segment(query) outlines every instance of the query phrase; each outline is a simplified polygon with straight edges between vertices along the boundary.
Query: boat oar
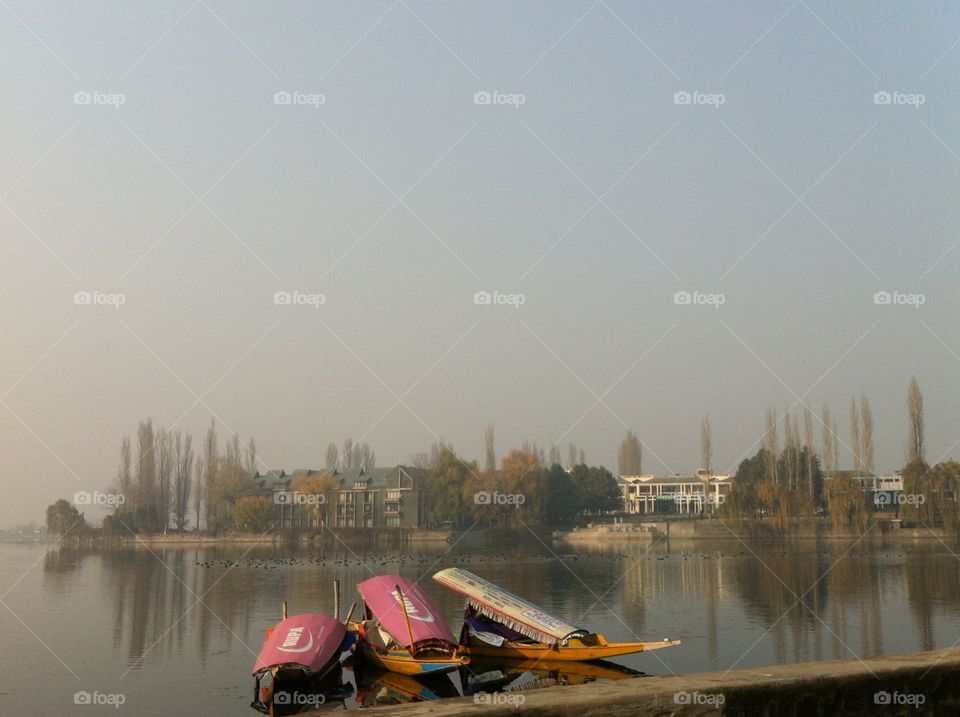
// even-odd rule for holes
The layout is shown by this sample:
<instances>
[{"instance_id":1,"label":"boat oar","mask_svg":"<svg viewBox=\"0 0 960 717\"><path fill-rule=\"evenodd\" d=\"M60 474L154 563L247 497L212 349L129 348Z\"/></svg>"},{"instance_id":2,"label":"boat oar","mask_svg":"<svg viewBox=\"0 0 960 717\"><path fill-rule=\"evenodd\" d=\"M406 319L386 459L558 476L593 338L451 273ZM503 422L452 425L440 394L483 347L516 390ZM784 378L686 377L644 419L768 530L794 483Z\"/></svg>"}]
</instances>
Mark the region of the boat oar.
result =
<instances>
[{"instance_id":1,"label":"boat oar","mask_svg":"<svg viewBox=\"0 0 960 717\"><path fill-rule=\"evenodd\" d=\"M353 602L350 608L346 618L344 621L344 625L348 625L352 618L356 606L356 602Z\"/></svg>"},{"instance_id":2,"label":"boat oar","mask_svg":"<svg viewBox=\"0 0 960 717\"><path fill-rule=\"evenodd\" d=\"M403 595L400 587L398 584L396 588L398 599L400 603L408 632L410 643L410 653L414 658L416 655L416 650L411 626Z\"/></svg>"}]
</instances>

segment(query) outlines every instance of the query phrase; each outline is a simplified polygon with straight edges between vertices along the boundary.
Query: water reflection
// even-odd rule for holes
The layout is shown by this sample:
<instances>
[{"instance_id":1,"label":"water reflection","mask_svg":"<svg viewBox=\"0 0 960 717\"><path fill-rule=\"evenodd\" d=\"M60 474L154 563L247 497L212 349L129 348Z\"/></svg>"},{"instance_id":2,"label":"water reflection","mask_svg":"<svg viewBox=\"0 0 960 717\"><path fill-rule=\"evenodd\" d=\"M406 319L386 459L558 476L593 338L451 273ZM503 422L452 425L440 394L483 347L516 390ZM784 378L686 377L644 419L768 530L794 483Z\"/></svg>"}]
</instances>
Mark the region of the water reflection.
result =
<instances>
[{"instance_id":1,"label":"water reflection","mask_svg":"<svg viewBox=\"0 0 960 717\"><path fill-rule=\"evenodd\" d=\"M76 601L113 631L113 654L96 652L91 658L114 663L115 672L145 673L144 690L167 690L164 679L192 679L199 693L208 675L217 674L226 692L234 684L237 701L249 706L249 673L267 627L276 623L284 599L293 612L333 612L332 580L339 579L344 588L343 613L356 598L352 586L374 574L397 573L425 584L457 632L463 605L459 596L432 583L429 576L439 568L459 565L522 595L565 620L605 633L612 640L683 638L682 647L622 658L626 672L525 666L474 665L463 679L426 683L396 675L345 671L344 681L356 684L356 694L341 699L348 707L430 699L491 689L520 689L636 676L640 671L664 674L865 655L890 654L948 646L960 629L960 562L944 545L865 543L806 545L673 543L667 546L628 545L548 549L537 543L474 551L464 546L423 549L408 553L353 553L347 549L289 548L235 546L166 550L135 549L104 551L51 550L43 557L42 596L45 606ZM223 692L209 703L222 707Z\"/></svg>"}]
</instances>

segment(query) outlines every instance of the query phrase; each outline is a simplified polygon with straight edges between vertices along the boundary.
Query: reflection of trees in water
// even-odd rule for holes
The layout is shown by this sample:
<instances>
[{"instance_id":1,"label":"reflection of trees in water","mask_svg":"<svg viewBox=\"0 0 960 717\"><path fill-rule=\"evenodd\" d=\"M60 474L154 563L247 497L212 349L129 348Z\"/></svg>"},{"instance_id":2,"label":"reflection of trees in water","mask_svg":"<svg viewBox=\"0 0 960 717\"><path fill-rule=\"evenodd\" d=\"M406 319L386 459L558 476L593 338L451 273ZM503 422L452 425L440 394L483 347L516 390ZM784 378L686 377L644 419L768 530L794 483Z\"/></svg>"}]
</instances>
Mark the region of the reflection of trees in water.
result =
<instances>
[{"instance_id":1,"label":"reflection of trees in water","mask_svg":"<svg viewBox=\"0 0 960 717\"><path fill-rule=\"evenodd\" d=\"M433 583L430 575L444 567L460 565L528 599L561 618L607 634L610 639L647 639L649 603L678 600L693 606L692 622L702 621L706 635L699 647L716 666L727 666L721 639L732 627L722 623L723 616L742 609L756 637L769 628L763 638L779 662L850 657L847 646L859 654L883 654L885 634L903 638L910 626L905 619L887 629L881 607L906 603L914 620L917 649L935 647L935 617L955 614L960 605L960 562L936 544L903 555L905 549L833 543L782 548L769 544L683 544L674 545L558 548L562 562L541 544L530 543L476 552L466 549L428 548L406 553L365 551L356 556L343 546L293 548L229 546L191 549L150 550L50 550L43 558L46 588L61 593L75 590L81 559L93 555L102 567L100 578L113 622L114 644L132 663L195 651L202 667L211 656L227 650L256 653L262 642L264 629L279 619L281 601L289 600L291 612L333 612L332 579L342 583L341 617L357 597L354 585L376 574L396 573L421 582L436 599L457 636L463 604L462 597ZM196 603L199 595L210 609Z\"/></svg>"},{"instance_id":2,"label":"reflection of trees in water","mask_svg":"<svg viewBox=\"0 0 960 717\"><path fill-rule=\"evenodd\" d=\"M883 654L885 629L882 606L886 597L905 588L918 625L918 635L921 649L933 649L933 619L936 600L955 609L958 602L958 563L950 559L942 560L945 569L931 570L930 557L903 565L887 563L888 550L895 553L897 549L861 544L830 543L813 551L781 550L754 548L761 560L748 560L737 563L734 574L741 600L747 612L769 626L778 660L785 661L791 643L791 660L824 659ZM829 647L828 655L824 653L824 641ZM803 603L796 603L798 597L803 597Z\"/></svg>"},{"instance_id":3,"label":"reflection of trees in water","mask_svg":"<svg viewBox=\"0 0 960 717\"><path fill-rule=\"evenodd\" d=\"M935 648L934 631L934 615L941 609L954 615L960 605L960 561L952 554L929 555L933 547L926 549L914 549L907 554L904 565L908 601L914 616L923 650L930 650Z\"/></svg>"}]
</instances>

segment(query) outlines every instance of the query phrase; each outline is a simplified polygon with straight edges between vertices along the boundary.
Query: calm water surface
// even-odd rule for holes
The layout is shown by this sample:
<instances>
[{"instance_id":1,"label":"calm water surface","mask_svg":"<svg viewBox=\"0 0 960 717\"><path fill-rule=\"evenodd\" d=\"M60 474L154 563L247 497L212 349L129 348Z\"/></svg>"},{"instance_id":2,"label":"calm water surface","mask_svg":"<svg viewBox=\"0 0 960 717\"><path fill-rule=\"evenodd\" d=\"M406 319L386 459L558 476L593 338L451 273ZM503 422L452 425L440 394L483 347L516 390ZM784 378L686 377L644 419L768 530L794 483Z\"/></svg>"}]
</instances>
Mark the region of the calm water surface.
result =
<instances>
[{"instance_id":1,"label":"calm water surface","mask_svg":"<svg viewBox=\"0 0 960 717\"><path fill-rule=\"evenodd\" d=\"M960 561L945 545L879 545L849 544L790 546L674 542L655 547L624 544L594 549L543 545L531 538L530 544L470 549L460 546L403 550L290 549L237 547L77 552L38 545L0 545L0 698L23 714L136 714L148 717L174 714L253 715L251 669L265 629L276 622L283 599L293 612L333 612L332 580L342 580L344 611L356 597L353 586L373 574L398 573L415 580L422 578L458 633L462 599L432 582L428 576L442 568L457 564L523 595L566 620L593 629L616 641L681 638L683 646L616 659L620 665L649 674L681 673L845 657L901 653L950 646L960 639ZM122 708L73 705L77 691L123 695ZM399 693L388 685L365 686L363 700ZM458 694L460 678L429 684L440 694ZM549 683L557 676L534 674L519 679ZM345 708L358 707L355 691L342 702ZM354 672L344 670L344 681L354 682Z\"/></svg>"}]
</instances>

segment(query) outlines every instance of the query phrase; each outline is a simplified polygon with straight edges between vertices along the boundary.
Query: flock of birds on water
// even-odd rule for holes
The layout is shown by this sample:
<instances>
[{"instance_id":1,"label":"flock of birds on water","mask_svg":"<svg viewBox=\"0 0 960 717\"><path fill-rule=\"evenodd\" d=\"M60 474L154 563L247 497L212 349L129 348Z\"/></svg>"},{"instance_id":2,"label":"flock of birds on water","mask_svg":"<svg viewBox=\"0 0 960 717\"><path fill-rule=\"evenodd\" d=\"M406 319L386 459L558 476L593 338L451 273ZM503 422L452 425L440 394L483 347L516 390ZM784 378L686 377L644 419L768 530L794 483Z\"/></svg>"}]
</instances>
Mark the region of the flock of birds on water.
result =
<instances>
[{"instance_id":1,"label":"flock of birds on water","mask_svg":"<svg viewBox=\"0 0 960 717\"><path fill-rule=\"evenodd\" d=\"M796 555L809 556L810 552L793 552L783 551L756 553L746 550L735 552L700 553L691 551L682 551L677 554L663 554L647 553L639 555L631 555L623 553L570 553L555 555L511 555L504 553L476 553L455 555L439 554L374 554L363 556L356 555L254 558L197 560L195 565L205 568L235 568L242 567L266 570L294 567L311 566L336 569L405 566L430 568L435 565L438 570L442 567L495 565L500 564L594 561L641 560L645 561L688 560L711 560L737 558L752 558L756 559L779 558ZM839 558L847 553L820 550L815 554L821 558ZM903 553L877 555L886 558L905 558Z\"/></svg>"}]
</instances>

